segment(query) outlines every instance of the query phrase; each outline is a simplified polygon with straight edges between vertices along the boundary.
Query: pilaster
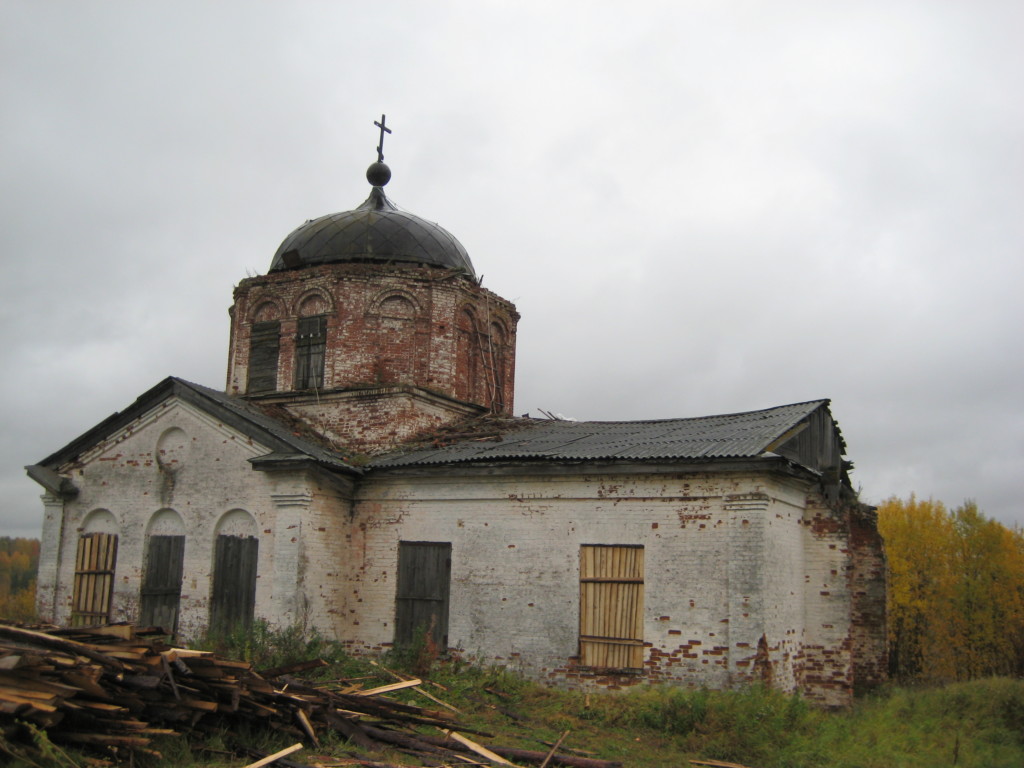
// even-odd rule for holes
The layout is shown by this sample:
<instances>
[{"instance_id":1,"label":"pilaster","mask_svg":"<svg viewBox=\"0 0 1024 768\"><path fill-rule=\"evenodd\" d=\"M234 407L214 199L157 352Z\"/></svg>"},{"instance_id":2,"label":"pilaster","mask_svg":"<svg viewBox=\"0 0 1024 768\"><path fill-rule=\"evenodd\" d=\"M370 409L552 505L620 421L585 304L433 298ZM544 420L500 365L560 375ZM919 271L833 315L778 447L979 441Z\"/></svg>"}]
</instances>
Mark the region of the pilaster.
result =
<instances>
[{"instance_id":1,"label":"pilaster","mask_svg":"<svg viewBox=\"0 0 1024 768\"><path fill-rule=\"evenodd\" d=\"M724 498L724 507L729 519L728 586L728 635L730 680L734 685L749 682L754 674L754 660L765 625L764 604L765 523L769 497L764 493L731 494Z\"/></svg>"},{"instance_id":2,"label":"pilaster","mask_svg":"<svg viewBox=\"0 0 1024 768\"><path fill-rule=\"evenodd\" d=\"M47 491L41 497L44 507L37 581L36 607L39 619L44 622L57 623L56 608L58 604L59 577L64 536L64 499L56 494Z\"/></svg>"},{"instance_id":3,"label":"pilaster","mask_svg":"<svg viewBox=\"0 0 1024 768\"><path fill-rule=\"evenodd\" d=\"M292 626L305 618L304 571L303 519L311 508L313 497L307 492L271 494L276 513L274 545L273 591L272 604L274 608L275 623L282 627Z\"/></svg>"}]
</instances>

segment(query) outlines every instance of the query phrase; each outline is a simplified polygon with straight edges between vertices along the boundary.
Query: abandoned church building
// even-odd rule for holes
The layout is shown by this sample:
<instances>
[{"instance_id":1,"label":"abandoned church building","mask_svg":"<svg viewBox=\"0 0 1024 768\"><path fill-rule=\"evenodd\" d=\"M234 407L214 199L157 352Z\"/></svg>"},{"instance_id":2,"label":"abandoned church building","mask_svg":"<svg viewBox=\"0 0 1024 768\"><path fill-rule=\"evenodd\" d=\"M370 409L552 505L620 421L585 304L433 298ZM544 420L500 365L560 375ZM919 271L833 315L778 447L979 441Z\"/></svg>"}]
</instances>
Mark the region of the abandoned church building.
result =
<instances>
[{"instance_id":1,"label":"abandoned church building","mask_svg":"<svg viewBox=\"0 0 1024 768\"><path fill-rule=\"evenodd\" d=\"M513 416L517 312L513 304L481 286L466 250L447 230L394 206L383 191L391 174L380 154L367 173L370 197L356 209L308 221L285 238L264 274L239 282L231 309L226 391L167 377L126 407L26 471L45 489L38 604L42 619L72 625L120 621L160 626L185 638L260 618L278 626L302 624L365 654L416 641L559 685L620 687L648 681L727 689L758 680L828 705L843 705L856 690L879 682L885 670L884 556L872 509L858 502L849 482L844 442L825 399L721 416L628 422L581 422Z\"/></svg>"}]
</instances>

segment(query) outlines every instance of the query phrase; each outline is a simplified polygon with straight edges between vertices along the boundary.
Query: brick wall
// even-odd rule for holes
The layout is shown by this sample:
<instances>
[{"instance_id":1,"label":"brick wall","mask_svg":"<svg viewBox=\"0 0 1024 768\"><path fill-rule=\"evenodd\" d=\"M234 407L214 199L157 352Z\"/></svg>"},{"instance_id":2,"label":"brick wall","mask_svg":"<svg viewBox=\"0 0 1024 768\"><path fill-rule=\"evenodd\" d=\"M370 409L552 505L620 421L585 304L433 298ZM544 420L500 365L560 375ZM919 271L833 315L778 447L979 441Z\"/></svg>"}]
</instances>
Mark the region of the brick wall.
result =
<instances>
[{"instance_id":1,"label":"brick wall","mask_svg":"<svg viewBox=\"0 0 1024 768\"><path fill-rule=\"evenodd\" d=\"M883 541L877 527L877 515L872 507L852 503L849 511L852 566L850 584L852 599L851 618L852 622L851 639L854 658L854 687L857 692L869 690L881 684L887 678L888 656L887 618L886 612L887 564Z\"/></svg>"},{"instance_id":2,"label":"brick wall","mask_svg":"<svg viewBox=\"0 0 1024 768\"><path fill-rule=\"evenodd\" d=\"M571 469L565 475L461 476L371 479L357 490L345 582L351 585L349 600L359 600L358 624L343 615L325 623L321 629L350 642L355 649L378 650L392 643L398 541L452 542L450 644L461 654L565 685L619 687L647 680L726 688L761 680L784 690L800 689L825 704L846 703L851 695L848 558L841 530L823 530L816 520L825 510L804 511L809 495L806 483L757 475L645 474L574 474ZM643 545L645 554L643 671L614 674L581 668L578 660L579 549L582 544Z\"/></svg>"},{"instance_id":3,"label":"brick wall","mask_svg":"<svg viewBox=\"0 0 1024 768\"><path fill-rule=\"evenodd\" d=\"M413 431L439 419L449 421L466 416L467 406L508 414L513 411L516 325L519 317L514 306L462 274L432 267L343 263L268 274L242 281L235 290L226 391L246 395L253 322L280 321L277 393L295 392L296 331L299 317L323 314L327 318L323 389L312 394L320 398L319 404L303 400L303 413L313 423L331 424L336 433L350 435L355 424L364 432L363 441L375 434L369 425L382 420L382 410L392 422L409 418L419 422ZM409 400L397 406L376 404L368 393L377 392L376 400L388 399L391 392L415 388L436 396L429 405ZM345 401L341 411L324 402L322 395L349 389L362 391L362 399ZM289 398L279 395L271 400L288 403Z\"/></svg>"},{"instance_id":4,"label":"brick wall","mask_svg":"<svg viewBox=\"0 0 1024 768\"><path fill-rule=\"evenodd\" d=\"M73 465L61 469L80 491L76 497L63 503L63 514L46 521L55 538L44 537L46 571L40 573L40 618L66 624L70 619L77 541L83 532L95 530L119 535L111 620L137 621L147 533L168 533L176 517L186 538L179 629L182 636L194 636L206 631L212 583L214 544L221 522L236 526L248 518L251 530L259 539L259 574L256 591L256 615L273 616L273 580L278 518L265 474L253 472L247 459L269 451L189 405L172 397L86 453Z\"/></svg>"},{"instance_id":5,"label":"brick wall","mask_svg":"<svg viewBox=\"0 0 1024 768\"><path fill-rule=\"evenodd\" d=\"M726 688L762 681L784 690L798 690L826 705L848 704L855 684L879 679L884 672L884 609L883 556L870 514L828 507L805 480L764 472L685 472L667 467L632 471L577 466L374 474L357 484L318 470L254 472L247 460L268 451L186 403L171 398L62 470L80 490L76 499L65 502L63 524L55 500L47 508L46 525L63 547L43 545L40 598L44 618L68 622L78 536L87 529L118 533L119 543L112 620L137 621L147 533L184 532L186 541L179 630L186 637L202 634L208 621L216 533L254 532L260 542L255 614L278 624L314 627L362 652L390 648L394 631L397 553L400 540L452 543L449 641L455 652L562 685L620 687L646 681ZM642 669L619 673L583 668L579 660L579 551L583 544L643 546L645 554Z\"/></svg>"}]
</instances>

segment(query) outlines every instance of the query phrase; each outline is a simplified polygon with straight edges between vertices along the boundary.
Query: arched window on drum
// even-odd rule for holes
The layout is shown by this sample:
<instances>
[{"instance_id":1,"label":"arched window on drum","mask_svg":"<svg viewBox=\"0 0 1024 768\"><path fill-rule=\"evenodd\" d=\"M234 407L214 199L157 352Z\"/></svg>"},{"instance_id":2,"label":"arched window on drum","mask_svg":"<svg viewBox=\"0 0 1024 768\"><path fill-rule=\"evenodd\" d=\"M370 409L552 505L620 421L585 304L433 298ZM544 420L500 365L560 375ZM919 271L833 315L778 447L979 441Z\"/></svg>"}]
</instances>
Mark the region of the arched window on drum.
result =
<instances>
[{"instance_id":1,"label":"arched window on drum","mask_svg":"<svg viewBox=\"0 0 1024 768\"><path fill-rule=\"evenodd\" d=\"M318 294L312 294L300 303L295 345L296 351L295 378L295 390L319 389L324 386L324 381L328 302Z\"/></svg>"},{"instance_id":2,"label":"arched window on drum","mask_svg":"<svg viewBox=\"0 0 1024 768\"><path fill-rule=\"evenodd\" d=\"M264 302L255 311L251 328L247 392L251 394L276 391L280 349L280 314L277 306L271 302Z\"/></svg>"}]
</instances>

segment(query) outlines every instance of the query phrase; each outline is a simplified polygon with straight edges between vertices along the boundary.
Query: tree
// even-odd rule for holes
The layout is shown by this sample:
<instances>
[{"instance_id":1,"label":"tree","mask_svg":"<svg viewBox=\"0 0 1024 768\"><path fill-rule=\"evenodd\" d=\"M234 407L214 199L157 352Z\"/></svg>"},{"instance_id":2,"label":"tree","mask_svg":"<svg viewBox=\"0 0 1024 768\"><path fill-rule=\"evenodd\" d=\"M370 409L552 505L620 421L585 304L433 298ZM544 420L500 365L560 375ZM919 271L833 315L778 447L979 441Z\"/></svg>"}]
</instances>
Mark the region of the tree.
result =
<instances>
[{"instance_id":1,"label":"tree","mask_svg":"<svg viewBox=\"0 0 1024 768\"><path fill-rule=\"evenodd\" d=\"M893 497L879 506L879 527L886 543L889 565L888 615L889 619L890 672L896 677L938 681L970 679L987 675L1019 673L1024 669L1024 535L984 516L971 501L949 512L940 501L919 501L912 495L907 502Z\"/></svg>"}]
</instances>

